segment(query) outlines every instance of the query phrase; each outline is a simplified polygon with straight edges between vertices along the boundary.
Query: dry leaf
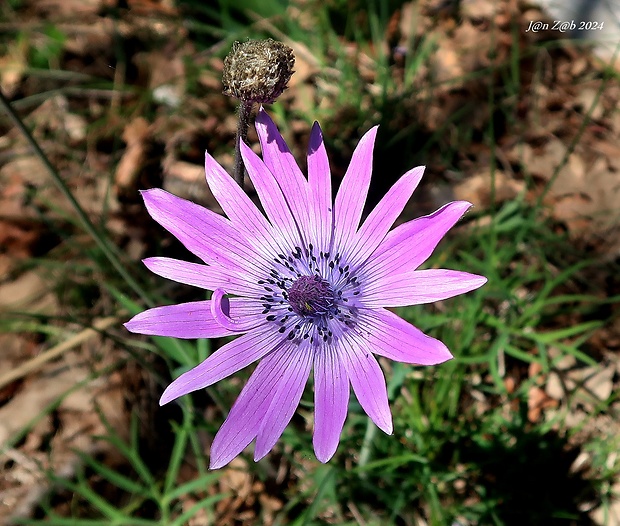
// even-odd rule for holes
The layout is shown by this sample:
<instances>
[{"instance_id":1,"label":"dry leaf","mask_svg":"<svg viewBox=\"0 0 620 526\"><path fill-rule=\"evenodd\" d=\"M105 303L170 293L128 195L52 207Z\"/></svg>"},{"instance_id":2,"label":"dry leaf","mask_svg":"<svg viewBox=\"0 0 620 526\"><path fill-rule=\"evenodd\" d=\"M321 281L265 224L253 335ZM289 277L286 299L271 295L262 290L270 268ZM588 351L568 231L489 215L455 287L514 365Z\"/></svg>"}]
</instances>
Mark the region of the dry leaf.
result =
<instances>
[{"instance_id":1,"label":"dry leaf","mask_svg":"<svg viewBox=\"0 0 620 526\"><path fill-rule=\"evenodd\" d=\"M70 17L82 20L86 17L94 17L104 5L107 0L38 0L31 4L40 15L52 15L58 18L63 18Z\"/></svg>"},{"instance_id":2,"label":"dry leaf","mask_svg":"<svg viewBox=\"0 0 620 526\"><path fill-rule=\"evenodd\" d=\"M557 406L557 402L546 395L545 391L539 387L533 385L528 392L528 420L534 423L539 420L543 409L554 408Z\"/></svg>"},{"instance_id":3,"label":"dry leaf","mask_svg":"<svg viewBox=\"0 0 620 526\"><path fill-rule=\"evenodd\" d=\"M142 117L138 117L128 123L123 130L123 140L128 144L119 163L114 178L117 193L123 193L135 188L137 179L146 161L147 143L149 136L149 123Z\"/></svg>"},{"instance_id":4,"label":"dry leaf","mask_svg":"<svg viewBox=\"0 0 620 526\"><path fill-rule=\"evenodd\" d=\"M499 203L511 200L517 197L525 188L524 183L510 178L503 172L499 170L495 170L493 176L489 170L483 170L472 176L468 177L461 183L454 187L454 197L458 200L463 200L471 202L475 206L485 208L491 204L491 198L494 194L495 203Z\"/></svg>"}]
</instances>

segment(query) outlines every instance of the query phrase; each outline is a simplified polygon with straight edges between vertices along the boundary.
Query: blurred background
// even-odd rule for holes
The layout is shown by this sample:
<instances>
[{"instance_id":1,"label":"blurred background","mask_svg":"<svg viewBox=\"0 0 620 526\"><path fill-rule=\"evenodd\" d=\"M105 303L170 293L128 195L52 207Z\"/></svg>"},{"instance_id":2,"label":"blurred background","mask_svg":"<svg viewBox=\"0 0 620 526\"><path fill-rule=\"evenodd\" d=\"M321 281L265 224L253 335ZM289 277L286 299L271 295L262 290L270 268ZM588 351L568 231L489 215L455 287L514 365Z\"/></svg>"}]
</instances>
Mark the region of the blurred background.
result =
<instances>
[{"instance_id":1,"label":"blurred background","mask_svg":"<svg viewBox=\"0 0 620 526\"><path fill-rule=\"evenodd\" d=\"M620 421L620 140L619 5L618 1L543 2L508 0L4 0L0 7L0 87L5 101L0 117L0 523L67 526L228 525L620 525ZM411 166L426 164L426 177L399 222L423 215L456 198L476 205L440 245L428 264L487 275L489 284L474 293L432 305L398 309L399 314L448 345L456 359L439 367L419 368L383 361L395 426L393 437L377 431L353 398L338 453L326 466L312 454L312 387L310 382L298 411L273 452L257 464L248 452L220 471L207 471L210 444L250 370L163 408L156 404L166 383L221 345L222 341L185 341L129 335L121 323L148 306L205 298L204 292L154 277L139 263L142 257L160 255L190 259L186 251L147 215L137 190L158 186L221 212L203 180L205 148L231 172L236 124L235 101L221 94L222 61L234 41L272 37L292 47L297 59L289 89L268 109L303 168L310 129L316 119L323 127L335 187L339 184L358 139L372 126L380 123L369 207ZM258 151L256 133L251 129L248 142Z\"/></svg>"}]
</instances>

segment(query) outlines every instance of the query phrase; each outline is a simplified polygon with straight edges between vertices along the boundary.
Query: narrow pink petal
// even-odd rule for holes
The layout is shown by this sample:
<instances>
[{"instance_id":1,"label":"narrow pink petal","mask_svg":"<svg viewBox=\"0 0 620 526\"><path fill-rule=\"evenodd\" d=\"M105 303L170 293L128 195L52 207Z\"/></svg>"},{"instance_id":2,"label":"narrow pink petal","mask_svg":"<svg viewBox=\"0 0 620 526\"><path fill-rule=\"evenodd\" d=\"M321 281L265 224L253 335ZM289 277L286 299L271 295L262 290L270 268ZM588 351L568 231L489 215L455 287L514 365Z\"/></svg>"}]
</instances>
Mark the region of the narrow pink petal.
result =
<instances>
[{"instance_id":1,"label":"narrow pink petal","mask_svg":"<svg viewBox=\"0 0 620 526\"><path fill-rule=\"evenodd\" d=\"M208 184L213 194L225 213L238 230L244 233L246 238L253 248L264 255L266 259L271 259L270 254L282 252L271 231L271 227L265 218L245 192L234 180L215 160L210 154L205 153L205 171Z\"/></svg>"},{"instance_id":2,"label":"narrow pink petal","mask_svg":"<svg viewBox=\"0 0 620 526\"><path fill-rule=\"evenodd\" d=\"M311 208L313 212L310 216L311 225L314 232L313 241L319 252L329 252L333 226L331 175L329 163L323 140L322 133L319 124L315 122L311 132L308 149L308 178L310 193Z\"/></svg>"},{"instance_id":3,"label":"narrow pink petal","mask_svg":"<svg viewBox=\"0 0 620 526\"><path fill-rule=\"evenodd\" d=\"M315 415L313 442L315 454L319 461L325 463L330 460L335 453L339 443L341 434L347 413L350 390L348 376L340 358L334 350L329 347L325 347L316 352L314 363Z\"/></svg>"},{"instance_id":4,"label":"narrow pink petal","mask_svg":"<svg viewBox=\"0 0 620 526\"><path fill-rule=\"evenodd\" d=\"M307 224L309 213L307 205L308 189L308 184L289 149L277 128L262 106L256 117L255 124L261 145L263 160L265 164L277 181L291 210L299 224L303 225Z\"/></svg>"},{"instance_id":5,"label":"narrow pink petal","mask_svg":"<svg viewBox=\"0 0 620 526\"><path fill-rule=\"evenodd\" d=\"M375 424L383 431L388 434L392 433L393 429L385 379L377 360L368 350L362 349L358 342L340 340L343 347L339 350L343 364L360 405Z\"/></svg>"},{"instance_id":6,"label":"narrow pink petal","mask_svg":"<svg viewBox=\"0 0 620 526\"><path fill-rule=\"evenodd\" d=\"M274 446L290 421L298 406L309 376L312 360L312 350L307 346L302 346L296 344L289 344L288 362L281 374L282 379L273 394L271 402L258 432L255 447L254 460L257 461L264 457Z\"/></svg>"},{"instance_id":7,"label":"narrow pink petal","mask_svg":"<svg viewBox=\"0 0 620 526\"><path fill-rule=\"evenodd\" d=\"M247 323L235 332L221 326L211 315L210 301L199 301L149 309L135 316L125 324L126 329L134 333L190 339L197 338L210 338L234 335L248 330ZM261 317L254 316L250 322L251 327L261 322Z\"/></svg>"},{"instance_id":8,"label":"narrow pink petal","mask_svg":"<svg viewBox=\"0 0 620 526\"><path fill-rule=\"evenodd\" d=\"M278 182L262 160L247 146L247 145L241 143L241 152L248 174L253 183L265 211L275 231L282 235L286 240L286 244L291 248L303 245L300 228L293 214L294 206L291 200L287 201Z\"/></svg>"},{"instance_id":9,"label":"narrow pink petal","mask_svg":"<svg viewBox=\"0 0 620 526\"><path fill-rule=\"evenodd\" d=\"M219 469L228 463L247 447L257 435L266 413L273 399L274 394L282 383L286 383L287 379L285 372L290 362L294 357L291 349L273 352L261 360L231 409L228 416L215 437L211 446L210 461L210 469Z\"/></svg>"},{"instance_id":10,"label":"narrow pink petal","mask_svg":"<svg viewBox=\"0 0 620 526\"><path fill-rule=\"evenodd\" d=\"M186 248L209 264L226 266L238 270L245 271L249 274L259 266L258 254L248 246L246 242L226 219L201 206L173 195L160 189L154 189L141 192L148 211L153 218L176 237Z\"/></svg>"},{"instance_id":11,"label":"narrow pink petal","mask_svg":"<svg viewBox=\"0 0 620 526\"><path fill-rule=\"evenodd\" d=\"M433 365L442 363L452 358L452 354L442 342L425 334L414 326L390 311L385 309L359 309L359 324L364 335L355 337L361 341L366 341L367 348L374 353L399 362L422 365Z\"/></svg>"},{"instance_id":12,"label":"narrow pink petal","mask_svg":"<svg viewBox=\"0 0 620 526\"><path fill-rule=\"evenodd\" d=\"M430 256L445 235L472 205L465 201L458 201L449 203L432 214L407 222L390 231L363 268L364 280L374 280L388 275L405 273L415 270Z\"/></svg>"},{"instance_id":13,"label":"narrow pink petal","mask_svg":"<svg viewBox=\"0 0 620 526\"><path fill-rule=\"evenodd\" d=\"M363 289L361 302L368 307L395 307L430 303L450 298L477 289L487 282L486 277L459 271L440 269L430 269L414 271L404 274L387 276L368 283Z\"/></svg>"},{"instance_id":14,"label":"narrow pink petal","mask_svg":"<svg viewBox=\"0 0 620 526\"><path fill-rule=\"evenodd\" d=\"M205 388L230 375L244 368L282 345L283 340L282 335L269 326L258 328L245 334L221 347L200 364L180 376L169 385L161 396L160 405L163 405L179 397L194 391Z\"/></svg>"},{"instance_id":15,"label":"narrow pink petal","mask_svg":"<svg viewBox=\"0 0 620 526\"><path fill-rule=\"evenodd\" d=\"M346 246L349 240L357 230L362 214L369 188L372 171L373 149L378 127L374 126L364 135L358 144L353 154L348 168L336 196L334 208L335 226L335 246Z\"/></svg>"},{"instance_id":16,"label":"narrow pink petal","mask_svg":"<svg viewBox=\"0 0 620 526\"><path fill-rule=\"evenodd\" d=\"M421 166L409 171L400 178L390 189L368 216L352 242L352 247L348 261L352 265L364 262L379 245L403 210L421 180L425 167Z\"/></svg>"},{"instance_id":17,"label":"narrow pink petal","mask_svg":"<svg viewBox=\"0 0 620 526\"><path fill-rule=\"evenodd\" d=\"M152 272L163 277L177 282L202 288L208 290L214 290L218 288L223 288L231 293L244 295L253 294L262 294L263 288L257 283L236 276L232 270L225 270L220 267L208 266L165 257L153 257L142 260L146 267Z\"/></svg>"}]
</instances>

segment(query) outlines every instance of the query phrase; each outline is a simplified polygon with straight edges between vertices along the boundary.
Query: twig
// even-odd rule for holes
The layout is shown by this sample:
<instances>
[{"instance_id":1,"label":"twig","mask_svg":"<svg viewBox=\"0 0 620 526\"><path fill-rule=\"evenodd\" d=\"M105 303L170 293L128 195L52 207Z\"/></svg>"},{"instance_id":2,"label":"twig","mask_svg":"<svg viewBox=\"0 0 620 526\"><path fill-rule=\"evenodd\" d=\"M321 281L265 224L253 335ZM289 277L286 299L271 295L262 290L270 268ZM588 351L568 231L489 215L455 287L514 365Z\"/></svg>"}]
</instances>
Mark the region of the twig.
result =
<instances>
[{"instance_id":1,"label":"twig","mask_svg":"<svg viewBox=\"0 0 620 526\"><path fill-rule=\"evenodd\" d=\"M40 369L43 365L91 338L100 332L120 322L118 317L106 317L94 322L92 327L87 328L76 334L65 341L51 348L39 355L31 359L0 377L0 389L12 382Z\"/></svg>"}]
</instances>

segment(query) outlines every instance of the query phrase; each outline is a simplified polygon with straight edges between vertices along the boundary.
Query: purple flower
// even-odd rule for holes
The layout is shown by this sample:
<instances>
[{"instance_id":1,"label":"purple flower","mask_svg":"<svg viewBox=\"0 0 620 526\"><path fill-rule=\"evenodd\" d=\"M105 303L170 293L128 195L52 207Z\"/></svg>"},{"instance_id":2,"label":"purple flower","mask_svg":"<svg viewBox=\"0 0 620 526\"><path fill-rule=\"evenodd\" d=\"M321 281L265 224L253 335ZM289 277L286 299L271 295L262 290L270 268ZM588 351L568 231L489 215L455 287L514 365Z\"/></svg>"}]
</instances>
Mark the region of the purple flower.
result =
<instances>
[{"instance_id":1,"label":"purple flower","mask_svg":"<svg viewBox=\"0 0 620 526\"><path fill-rule=\"evenodd\" d=\"M359 227L369 186L376 126L360 140L333 203L329 165L319 125L312 128L308 154L308 180L304 177L273 122L262 108L255 121L263 152L262 161L246 144L241 144L244 163L265 211L265 216L209 153L205 163L207 183L228 218L156 188L142 193L149 214L206 264L198 264L162 257L148 258L144 262L152 272L175 281L213 291L212 299L150 309L134 317L125 326L135 333L183 338L210 338L240 335L171 383L160 398L161 405L213 384L260 360L212 443L210 465L213 469L226 465L256 438L254 459L259 460L272 449L295 412L311 370L314 375L315 414L313 444L317 459L326 463L336 452L347 411L351 385L363 410L382 431L392 434L392 423L384 376L374 354L409 364L430 365L441 363L453 357L446 347L386 308L434 302L476 289L487 281L481 276L444 269L416 270L430 255L444 235L472 205L463 201L449 203L434 213L391 229L421 179L424 167L414 168L401 177Z\"/></svg>"}]
</instances>

